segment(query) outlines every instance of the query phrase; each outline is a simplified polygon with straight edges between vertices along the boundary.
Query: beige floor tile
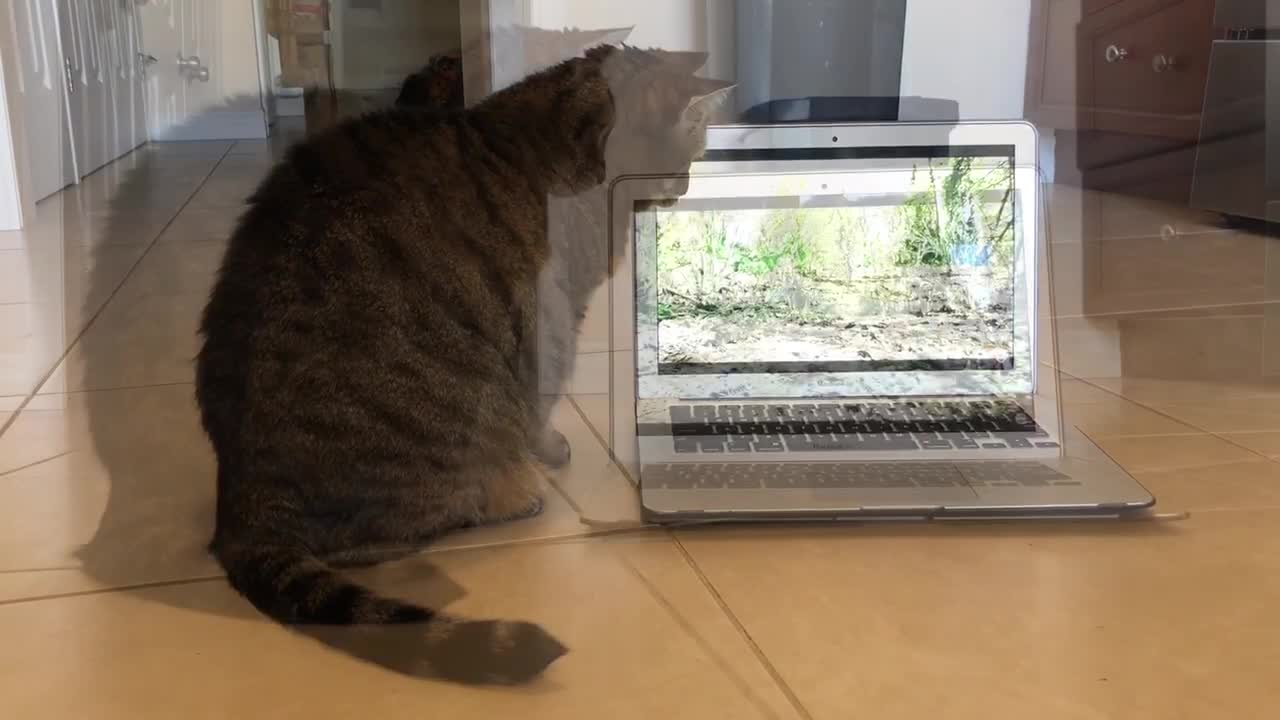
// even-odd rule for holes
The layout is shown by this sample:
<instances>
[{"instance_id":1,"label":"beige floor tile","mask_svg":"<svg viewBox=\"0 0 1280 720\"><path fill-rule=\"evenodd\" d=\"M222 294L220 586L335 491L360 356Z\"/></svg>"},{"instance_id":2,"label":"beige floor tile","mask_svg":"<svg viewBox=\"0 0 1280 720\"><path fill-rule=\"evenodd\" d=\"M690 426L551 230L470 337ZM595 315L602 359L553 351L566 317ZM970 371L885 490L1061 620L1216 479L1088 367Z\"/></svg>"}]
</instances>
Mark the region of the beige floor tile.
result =
<instances>
[{"instance_id":1,"label":"beige floor tile","mask_svg":"<svg viewBox=\"0 0 1280 720\"><path fill-rule=\"evenodd\" d=\"M1280 431L1280 404L1273 401L1247 398L1224 398L1213 402L1190 404L1171 404L1153 406L1158 410L1203 430L1216 433Z\"/></svg>"},{"instance_id":2,"label":"beige floor tile","mask_svg":"<svg viewBox=\"0 0 1280 720\"><path fill-rule=\"evenodd\" d=\"M1280 464L1265 459L1188 468L1137 473L1137 479L1156 496L1158 509L1163 512L1280 509Z\"/></svg>"},{"instance_id":3,"label":"beige floor tile","mask_svg":"<svg viewBox=\"0 0 1280 720\"><path fill-rule=\"evenodd\" d=\"M1223 433L1222 437L1231 442L1247 448L1254 452L1273 459L1280 458L1280 431L1259 431L1255 432L1233 432Z\"/></svg>"},{"instance_id":4,"label":"beige floor tile","mask_svg":"<svg viewBox=\"0 0 1280 720\"><path fill-rule=\"evenodd\" d=\"M225 244L229 239L240 217L240 213L221 208L205 208L188 206L180 213L161 235L159 240L160 244L177 243L210 243Z\"/></svg>"},{"instance_id":5,"label":"beige floor tile","mask_svg":"<svg viewBox=\"0 0 1280 720\"><path fill-rule=\"evenodd\" d=\"M1254 397L1280 399L1280 385L1270 382L1207 382L1116 377L1112 378L1089 378L1088 382L1133 401L1147 406L1178 404L1216 403L1224 399L1234 399Z\"/></svg>"},{"instance_id":6,"label":"beige floor tile","mask_svg":"<svg viewBox=\"0 0 1280 720\"><path fill-rule=\"evenodd\" d=\"M214 467L211 452L199 426L191 385L130 390L43 396L28 406L0 438L0 578L0 600L220 574L204 548L212 534Z\"/></svg>"},{"instance_id":7,"label":"beige floor tile","mask_svg":"<svg viewBox=\"0 0 1280 720\"><path fill-rule=\"evenodd\" d=\"M212 289L224 252L224 243L210 242L176 242L157 244L148 251L128 280L120 289L119 297L125 298L199 296L207 299Z\"/></svg>"},{"instance_id":8,"label":"beige floor tile","mask_svg":"<svg viewBox=\"0 0 1280 720\"><path fill-rule=\"evenodd\" d=\"M551 423L571 440L573 461L567 468L551 473L551 478L580 512L586 527L596 530L604 530L622 527L633 527L641 524L638 494L633 484L613 461L599 438L603 436L587 423L571 403L563 402L557 407Z\"/></svg>"},{"instance_id":9,"label":"beige floor tile","mask_svg":"<svg viewBox=\"0 0 1280 720\"><path fill-rule=\"evenodd\" d=\"M37 396L0 438L0 600L47 595L221 574L204 548L212 534L215 466L211 451L199 423L192 385L177 385L134 389ZM634 491L611 463L594 435L569 404L557 408L555 423L570 441L575 454L569 467L547 474L556 487L547 486L545 511L537 518L454 533L425 549L434 551L576 537L639 524ZM579 512L596 522L582 523Z\"/></svg>"},{"instance_id":10,"label":"beige floor tile","mask_svg":"<svg viewBox=\"0 0 1280 720\"><path fill-rule=\"evenodd\" d=\"M602 440L607 447L608 442L607 438L610 432L610 415L611 411L610 396L606 394L582 394L571 396L574 403L580 411L585 421L590 427Z\"/></svg>"},{"instance_id":11,"label":"beige floor tile","mask_svg":"<svg viewBox=\"0 0 1280 720\"><path fill-rule=\"evenodd\" d=\"M1201 432L1184 423L1121 398L1099 398L1095 402L1073 403L1064 403L1062 409L1064 420L1079 427L1094 439L1117 436L1197 434Z\"/></svg>"},{"instance_id":12,"label":"beige floor tile","mask_svg":"<svg viewBox=\"0 0 1280 720\"><path fill-rule=\"evenodd\" d=\"M898 526L681 532L684 543L730 608L815 718L846 718L859 711L881 718L1201 718L1248 717L1280 700L1270 669L1280 663L1280 629L1271 616L1280 596L1280 512L1233 512L1195 514L1184 522L1071 525Z\"/></svg>"},{"instance_id":13,"label":"beige floor tile","mask_svg":"<svg viewBox=\"0 0 1280 720\"><path fill-rule=\"evenodd\" d=\"M1071 378L1064 378L1060 380L1063 400L1065 404L1095 403L1102 402L1113 402L1117 394L1085 381Z\"/></svg>"},{"instance_id":14,"label":"beige floor tile","mask_svg":"<svg viewBox=\"0 0 1280 720\"><path fill-rule=\"evenodd\" d=\"M1182 469L1261 460L1261 456L1247 448L1213 435L1202 434L1131 436L1102 438L1098 441L1103 450L1130 472L1141 472Z\"/></svg>"},{"instance_id":15,"label":"beige floor tile","mask_svg":"<svg viewBox=\"0 0 1280 720\"><path fill-rule=\"evenodd\" d=\"M112 389L192 382L194 375L194 360L199 348L197 333L200 315L207 301L207 296L198 294L168 295L150 295L132 290L126 285L85 332L41 389L41 394Z\"/></svg>"},{"instance_id":16,"label":"beige floor tile","mask_svg":"<svg viewBox=\"0 0 1280 720\"><path fill-rule=\"evenodd\" d=\"M103 246L91 249L72 244L49 252L43 250L3 251L0 255L16 254L8 259L21 268L21 281L15 281L12 291L21 298L20 302L0 305L0 395L27 394L35 388L121 284L142 253L142 246Z\"/></svg>"},{"instance_id":17,"label":"beige floor tile","mask_svg":"<svg viewBox=\"0 0 1280 720\"><path fill-rule=\"evenodd\" d=\"M761 718L797 718L783 695L673 545L659 535L653 539L611 543L589 542L441 554L364 574L375 587L420 601L449 602L451 611L473 616L520 618L540 623L572 649L539 682L524 688L470 688L404 676L272 624L257 615L220 581L0 606L0 627L7 650L0 650L0 691L14 717L169 718L176 712L190 718L266 718L421 717L446 711L451 718ZM388 656L416 630L404 625L388 634L389 644L372 646L367 656ZM338 643L352 635L332 630L321 636Z\"/></svg>"}]
</instances>

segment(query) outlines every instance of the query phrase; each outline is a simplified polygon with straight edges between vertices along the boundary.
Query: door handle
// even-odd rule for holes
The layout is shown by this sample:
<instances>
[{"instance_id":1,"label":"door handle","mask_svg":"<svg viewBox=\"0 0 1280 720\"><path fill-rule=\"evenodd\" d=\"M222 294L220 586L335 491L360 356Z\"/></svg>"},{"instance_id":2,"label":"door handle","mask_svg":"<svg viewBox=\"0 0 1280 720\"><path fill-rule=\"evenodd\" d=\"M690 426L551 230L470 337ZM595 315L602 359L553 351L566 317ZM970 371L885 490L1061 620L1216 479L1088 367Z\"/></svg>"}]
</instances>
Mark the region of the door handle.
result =
<instances>
[{"instance_id":1,"label":"door handle","mask_svg":"<svg viewBox=\"0 0 1280 720\"><path fill-rule=\"evenodd\" d=\"M201 59L197 56L183 57L179 52L178 59L179 72L189 77L205 82L209 82L210 78L210 73L209 68L202 64Z\"/></svg>"}]
</instances>

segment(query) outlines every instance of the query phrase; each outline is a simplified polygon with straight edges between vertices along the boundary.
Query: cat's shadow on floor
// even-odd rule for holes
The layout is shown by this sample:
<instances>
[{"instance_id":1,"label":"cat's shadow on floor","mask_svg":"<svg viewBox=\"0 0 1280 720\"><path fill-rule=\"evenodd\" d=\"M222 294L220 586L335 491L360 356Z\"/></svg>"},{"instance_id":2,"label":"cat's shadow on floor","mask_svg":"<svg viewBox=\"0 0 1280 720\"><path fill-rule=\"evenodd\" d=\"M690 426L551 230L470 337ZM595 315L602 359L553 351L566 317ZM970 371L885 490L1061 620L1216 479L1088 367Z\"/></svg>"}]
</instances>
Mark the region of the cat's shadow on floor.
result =
<instances>
[{"instance_id":1,"label":"cat's shadow on floor","mask_svg":"<svg viewBox=\"0 0 1280 720\"><path fill-rule=\"evenodd\" d=\"M216 465L200 423L190 378L165 377L140 383L122 382L122 378L147 378L149 367L170 368L177 348L194 373L195 332L207 295L207 279L198 288L181 285L212 271L220 259L225 239L172 237L190 226L158 211L174 206L174 187L188 183L217 191L219 205L208 212L239 215L243 200L226 202L223 194L234 188L234 182L221 182L219 169L252 166L239 151L258 153L264 173L290 143L302 138L301 118L289 118L272 129L289 138L228 149L232 142L146 145L102 173L125 172L107 181L113 188L104 208L66 202L62 221L66 229L84 222L85 211L105 213L105 224L89 249L90 257L83 315L99 325L82 335L75 350L79 377L67 377L76 396L67 405L82 405L92 449L109 482L105 508L93 538L76 552L82 571L103 587L124 588L147 601L185 610L272 623L226 585L221 569L206 550L213 531ZM430 676L430 671L409 664L422 640L420 626L405 625L380 628L293 628L342 653L406 674ZM435 608L445 608L466 592L421 554L400 561L349 573L373 589ZM121 274L121 259L130 244L147 248L126 275ZM152 274L153 267L180 267L189 262L190 275L176 270L167 280ZM257 179L242 183L245 197L254 189ZM157 228L141 238L138 228ZM104 332L104 327L121 327L120 333Z\"/></svg>"}]
</instances>

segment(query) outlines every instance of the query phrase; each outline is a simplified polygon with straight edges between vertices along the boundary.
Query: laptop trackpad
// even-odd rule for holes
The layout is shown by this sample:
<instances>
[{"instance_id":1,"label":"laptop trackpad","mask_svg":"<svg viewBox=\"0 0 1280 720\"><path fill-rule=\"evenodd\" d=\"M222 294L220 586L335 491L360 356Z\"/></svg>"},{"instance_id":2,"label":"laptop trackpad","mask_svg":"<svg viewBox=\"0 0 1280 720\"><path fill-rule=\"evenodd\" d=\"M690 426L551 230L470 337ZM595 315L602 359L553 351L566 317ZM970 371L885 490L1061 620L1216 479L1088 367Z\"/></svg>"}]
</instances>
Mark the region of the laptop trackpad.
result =
<instances>
[{"instance_id":1,"label":"laptop trackpad","mask_svg":"<svg viewBox=\"0 0 1280 720\"><path fill-rule=\"evenodd\" d=\"M865 509L923 508L938 507L954 503L970 503L979 496L955 465L930 463L927 467L904 465L899 465L882 477L877 477L878 473L857 473L863 477L854 477L852 493L855 503ZM909 472L916 467L922 469L919 473Z\"/></svg>"}]
</instances>

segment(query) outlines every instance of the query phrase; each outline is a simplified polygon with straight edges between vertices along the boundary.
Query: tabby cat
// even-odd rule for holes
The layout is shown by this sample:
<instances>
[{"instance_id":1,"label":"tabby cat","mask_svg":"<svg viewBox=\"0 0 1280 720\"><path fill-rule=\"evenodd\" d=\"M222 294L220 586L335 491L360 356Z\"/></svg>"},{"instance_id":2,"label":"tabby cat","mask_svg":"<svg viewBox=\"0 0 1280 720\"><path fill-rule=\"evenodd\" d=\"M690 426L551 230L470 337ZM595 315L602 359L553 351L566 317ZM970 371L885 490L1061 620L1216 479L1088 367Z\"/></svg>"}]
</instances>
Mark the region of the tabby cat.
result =
<instances>
[{"instance_id":1,"label":"tabby cat","mask_svg":"<svg viewBox=\"0 0 1280 720\"><path fill-rule=\"evenodd\" d=\"M197 400L218 461L216 529L211 547L233 586L261 611L283 623L401 627L397 639L413 632L412 657L397 660L395 669L465 682L523 682L537 676L566 649L543 629L530 623L462 619L373 593L342 576L336 568L400 557L453 529L529 516L542 509L536 457L555 464L568 458L564 439L548 426L549 403L538 392L537 376L548 364L567 377L574 339L558 332L552 347L540 346L539 324L573 329L574 320L551 323L550 312L576 314L618 261L599 237L582 236L581 247L553 248L548 229L549 203L558 198L589 198L596 208L609 178L626 173L683 173L704 148L706 107L723 96L728 84L696 77L706 55L600 46L500 91L470 110L448 112L399 107L345 123L295 146L256 191L230 243L200 327L204 342L197 359ZM538 286L556 254L574 258L561 264L563 303L538 303ZM575 232L554 232L560 243L574 243Z\"/></svg>"}]
</instances>

